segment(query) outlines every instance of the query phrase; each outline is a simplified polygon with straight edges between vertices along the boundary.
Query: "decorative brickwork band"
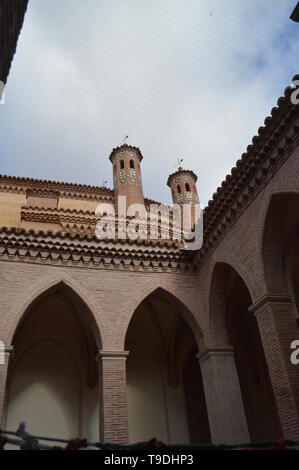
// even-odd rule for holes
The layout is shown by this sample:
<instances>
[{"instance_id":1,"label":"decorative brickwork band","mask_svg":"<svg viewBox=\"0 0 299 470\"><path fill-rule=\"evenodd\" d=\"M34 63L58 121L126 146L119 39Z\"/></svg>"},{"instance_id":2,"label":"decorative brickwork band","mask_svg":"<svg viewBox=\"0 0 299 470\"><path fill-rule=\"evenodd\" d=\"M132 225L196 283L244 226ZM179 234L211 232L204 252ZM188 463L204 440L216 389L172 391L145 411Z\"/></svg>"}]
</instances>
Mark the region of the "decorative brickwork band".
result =
<instances>
[{"instance_id":1,"label":"decorative brickwork band","mask_svg":"<svg viewBox=\"0 0 299 470\"><path fill-rule=\"evenodd\" d=\"M249 434L247 424L235 362L233 350L232 346L214 347L210 347L198 355L201 369L206 400L212 441L215 444L227 443L236 444L249 441Z\"/></svg>"},{"instance_id":2,"label":"decorative brickwork band","mask_svg":"<svg viewBox=\"0 0 299 470\"><path fill-rule=\"evenodd\" d=\"M274 295L268 294L250 307L250 311L254 313L257 319L271 381L283 432L285 438L299 440L299 379L298 366L293 365L290 360L291 352L290 346L293 340L299 339L299 333L294 311L294 307L289 296L283 295Z\"/></svg>"},{"instance_id":3,"label":"decorative brickwork band","mask_svg":"<svg viewBox=\"0 0 299 470\"><path fill-rule=\"evenodd\" d=\"M129 439L128 430L128 405L126 375L126 359L129 353L126 351L100 351L98 356L99 362L100 405L100 431L101 439L106 442L120 443L127 444Z\"/></svg>"}]
</instances>

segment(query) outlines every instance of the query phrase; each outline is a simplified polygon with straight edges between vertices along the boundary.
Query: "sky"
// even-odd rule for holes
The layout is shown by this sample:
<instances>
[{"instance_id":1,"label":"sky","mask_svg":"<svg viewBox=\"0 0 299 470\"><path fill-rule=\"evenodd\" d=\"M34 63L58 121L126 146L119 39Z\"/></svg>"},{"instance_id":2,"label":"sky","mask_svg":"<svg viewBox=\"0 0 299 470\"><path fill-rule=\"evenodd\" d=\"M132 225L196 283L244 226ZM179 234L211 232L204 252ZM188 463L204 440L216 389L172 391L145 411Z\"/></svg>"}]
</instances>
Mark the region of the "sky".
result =
<instances>
[{"instance_id":1,"label":"sky","mask_svg":"<svg viewBox=\"0 0 299 470\"><path fill-rule=\"evenodd\" d=\"M193 170L198 176L198 189L201 203L205 206L247 147L292 78L298 71L299 25L289 19L297 0L30 0L5 92L5 103L0 106L0 173L5 174L102 186L104 180L112 188L112 168L108 157L112 149L120 145L125 134L129 136L128 143L139 147L143 155L142 172L144 196L166 203L171 203L170 189L166 186L168 175L175 171L178 158L183 158L183 168Z\"/></svg>"}]
</instances>

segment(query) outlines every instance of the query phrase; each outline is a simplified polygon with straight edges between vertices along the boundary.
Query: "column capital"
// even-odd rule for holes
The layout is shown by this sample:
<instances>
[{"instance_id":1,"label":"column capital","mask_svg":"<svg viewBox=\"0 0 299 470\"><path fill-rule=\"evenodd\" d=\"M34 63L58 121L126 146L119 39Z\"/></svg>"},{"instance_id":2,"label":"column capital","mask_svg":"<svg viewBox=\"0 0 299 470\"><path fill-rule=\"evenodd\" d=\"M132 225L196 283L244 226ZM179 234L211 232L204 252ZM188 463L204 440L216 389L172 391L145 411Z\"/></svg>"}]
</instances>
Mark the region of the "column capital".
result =
<instances>
[{"instance_id":1,"label":"column capital","mask_svg":"<svg viewBox=\"0 0 299 470\"><path fill-rule=\"evenodd\" d=\"M97 355L96 358L97 361L101 360L100 359L104 360L115 361L126 361L129 354L129 351L114 351L104 350L100 350Z\"/></svg>"},{"instance_id":2,"label":"column capital","mask_svg":"<svg viewBox=\"0 0 299 470\"><path fill-rule=\"evenodd\" d=\"M197 358L199 361L201 363L208 359L212 356L233 356L234 354L234 349L232 345L225 345L223 346L214 346L208 347L204 350L201 352L197 354Z\"/></svg>"},{"instance_id":3,"label":"column capital","mask_svg":"<svg viewBox=\"0 0 299 470\"><path fill-rule=\"evenodd\" d=\"M267 293L248 308L249 312L253 313L256 315L263 312L264 308L268 305L274 304L277 305L288 305L292 303L292 300L290 296L286 294L275 294Z\"/></svg>"}]
</instances>

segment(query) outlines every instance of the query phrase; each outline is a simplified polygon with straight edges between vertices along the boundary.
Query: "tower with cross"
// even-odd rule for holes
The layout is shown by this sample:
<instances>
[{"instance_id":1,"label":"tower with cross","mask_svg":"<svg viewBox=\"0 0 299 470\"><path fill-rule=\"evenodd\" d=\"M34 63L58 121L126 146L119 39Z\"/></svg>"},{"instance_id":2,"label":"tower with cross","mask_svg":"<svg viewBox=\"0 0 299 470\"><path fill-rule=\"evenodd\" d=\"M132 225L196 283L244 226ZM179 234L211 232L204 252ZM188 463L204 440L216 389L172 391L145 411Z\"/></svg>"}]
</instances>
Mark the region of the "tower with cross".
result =
<instances>
[{"instance_id":1,"label":"tower with cross","mask_svg":"<svg viewBox=\"0 0 299 470\"><path fill-rule=\"evenodd\" d=\"M182 166L183 159L179 158L177 162L178 170L170 175L167 183L171 190L173 203L180 205L182 212L185 204L192 206L191 207L191 221L192 227L195 223L195 205L199 203L199 199L196 184L198 178L196 174L191 170L184 170Z\"/></svg>"},{"instance_id":2,"label":"tower with cross","mask_svg":"<svg viewBox=\"0 0 299 470\"><path fill-rule=\"evenodd\" d=\"M127 135L125 138L121 146L113 149L110 155L110 160L113 166L114 197L116 211L118 211L118 206L119 196L125 196L127 207L133 204L140 204L144 205L144 199L142 186L141 171L140 165L143 157L139 148L126 144Z\"/></svg>"}]
</instances>

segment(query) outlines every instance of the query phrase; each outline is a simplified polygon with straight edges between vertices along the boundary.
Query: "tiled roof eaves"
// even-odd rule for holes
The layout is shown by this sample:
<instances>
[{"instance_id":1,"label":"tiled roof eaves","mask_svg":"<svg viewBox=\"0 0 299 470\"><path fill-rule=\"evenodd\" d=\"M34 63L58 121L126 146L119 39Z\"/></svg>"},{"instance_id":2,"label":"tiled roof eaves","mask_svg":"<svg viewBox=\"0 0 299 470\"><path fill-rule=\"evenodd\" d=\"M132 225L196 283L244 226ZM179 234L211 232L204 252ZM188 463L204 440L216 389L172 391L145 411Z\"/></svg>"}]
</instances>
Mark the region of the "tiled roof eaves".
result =
<instances>
[{"instance_id":1,"label":"tiled roof eaves","mask_svg":"<svg viewBox=\"0 0 299 470\"><path fill-rule=\"evenodd\" d=\"M104 243L98 240L95 236L62 234L58 233L20 229L10 229L3 227L0 230L0 258L8 260L14 260L43 263L66 264L74 264L83 266L119 269L140 270L159 270L171 272L181 271L194 274L196 269L190 252L185 252L166 243L162 245L158 243L154 244L150 241L138 240L108 241Z\"/></svg>"},{"instance_id":2,"label":"tiled roof eaves","mask_svg":"<svg viewBox=\"0 0 299 470\"><path fill-rule=\"evenodd\" d=\"M70 197L74 198L99 200L103 199L114 200L114 191L109 188L78 184L74 183L60 182L48 180L42 180L30 178L0 175L0 192L4 190L8 192L26 193L27 189L37 189L43 191L49 190L54 191L58 191L59 195L66 198ZM145 205L150 206L151 204L160 205L160 202L145 197Z\"/></svg>"}]
</instances>

